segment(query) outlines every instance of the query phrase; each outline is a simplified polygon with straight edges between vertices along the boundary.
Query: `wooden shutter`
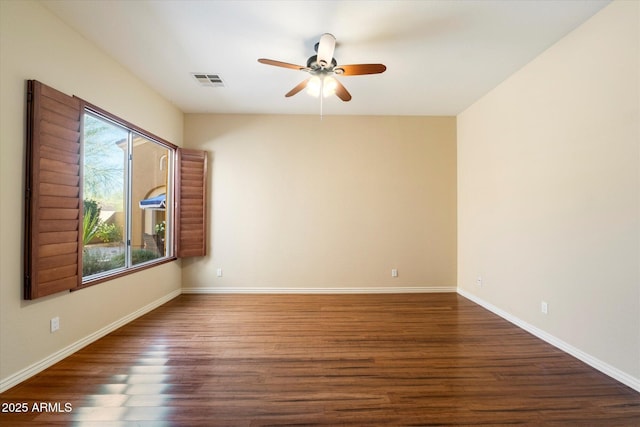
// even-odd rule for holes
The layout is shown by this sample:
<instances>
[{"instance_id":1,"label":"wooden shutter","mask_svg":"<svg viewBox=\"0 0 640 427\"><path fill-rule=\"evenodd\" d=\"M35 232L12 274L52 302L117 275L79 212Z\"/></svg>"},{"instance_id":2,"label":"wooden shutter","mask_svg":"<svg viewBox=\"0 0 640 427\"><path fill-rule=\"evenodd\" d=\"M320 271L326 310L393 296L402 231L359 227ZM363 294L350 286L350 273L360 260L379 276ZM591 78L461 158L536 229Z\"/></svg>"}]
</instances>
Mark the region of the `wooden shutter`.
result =
<instances>
[{"instance_id":1,"label":"wooden shutter","mask_svg":"<svg viewBox=\"0 0 640 427\"><path fill-rule=\"evenodd\" d=\"M81 196L81 132L82 108L80 99L69 96L31 79L27 89L27 144L26 175L25 264L24 299L33 299L75 288L81 284L82 276L80 217L82 209Z\"/></svg>"},{"instance_id":2,"label":"wooden shutter","mask_svg":"<svg viewBox=\"0 0 640 427\"><path fill-rule=\"evenodd\" d=\"M190 257L206 255L206 192L207 156L205 151L177 148L176 207L175 211L176 221L176 257Z\"/></svg>"}]
</instances>

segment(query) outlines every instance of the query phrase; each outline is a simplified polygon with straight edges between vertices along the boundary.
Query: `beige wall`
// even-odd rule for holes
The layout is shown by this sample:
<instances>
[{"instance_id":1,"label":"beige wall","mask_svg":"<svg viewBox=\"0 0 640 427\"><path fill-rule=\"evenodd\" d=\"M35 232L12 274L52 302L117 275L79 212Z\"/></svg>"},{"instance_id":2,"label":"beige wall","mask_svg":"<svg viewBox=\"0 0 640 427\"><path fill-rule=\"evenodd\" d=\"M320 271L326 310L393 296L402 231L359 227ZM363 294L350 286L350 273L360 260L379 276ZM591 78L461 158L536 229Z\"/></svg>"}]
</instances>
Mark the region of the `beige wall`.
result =
<instances>
[{"instance_id":1,"label":"beige wall","mask_svg":"<svg viewBox=\"0 0 640 427\"><path fill-rule=\"evenodd\" d=\"M413 287L447 287L454 290L456 282L456 133L454 117L397 117L311 116L189 115L185 115L185 146L208 150L210 157L210 202L209 257L183 261L183 288L233 289L260 288L283 289ZM398 268L399 278L391 278L391 268ZM223 278L216 277L216 268L223 268Z\"/></svg>"},{"instance_id":2,"label":"beige wall","mask_svg":"<svg viewBox=\"0 0 640 427\"><path fill-rule=\"evenodd\" d=\"M0 384L6 384L8 378L117 321L180 289L180 265L176 262L73 293L62 293L34 301L22 301L22 270L25 139L25 79L36 79L68 94L75 94L176 144L182 144L183 114L147 87L110 58L67 27L38 3L29 1L0 1L0 205ZM61 329L53 334L49 332L49 319L60 315Z\"/></svg>"},{"instance_id":3,"label":"beige wall","mask_svg":"<svg viewBox=\"0 0 640 427\"><path fill-rule=\"evenodd\" d=\"M611 4L458 116L458 282L461 289L536 327L633 378L640 385L640 181L639 2L620 1ZM541 314L541 300L549 303L548 315ZM476 285L476 277L482 275L483 287Z\"/></svg>"}]
</instances>

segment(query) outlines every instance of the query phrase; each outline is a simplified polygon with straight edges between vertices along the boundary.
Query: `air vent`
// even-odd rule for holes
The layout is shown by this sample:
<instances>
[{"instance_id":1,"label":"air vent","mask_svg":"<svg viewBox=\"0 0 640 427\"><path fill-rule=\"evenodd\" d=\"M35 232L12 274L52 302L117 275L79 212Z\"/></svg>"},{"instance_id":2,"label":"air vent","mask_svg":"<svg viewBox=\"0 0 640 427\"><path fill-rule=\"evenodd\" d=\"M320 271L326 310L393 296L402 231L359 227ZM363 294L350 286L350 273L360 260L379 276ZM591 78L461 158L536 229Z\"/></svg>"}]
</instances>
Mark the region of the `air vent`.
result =
<instances>
[{"instance_id":1,"label":"air vent","mask_svg":"<svg viewBox=\"0 0 640 427\"><path fill-rule=\"evenodd\" d=\"M220 76L216 74L198 73L192 73L192 75L197 82L202 86L211 87L225 87L224 83Z\"/></svg>"}]
</instances>

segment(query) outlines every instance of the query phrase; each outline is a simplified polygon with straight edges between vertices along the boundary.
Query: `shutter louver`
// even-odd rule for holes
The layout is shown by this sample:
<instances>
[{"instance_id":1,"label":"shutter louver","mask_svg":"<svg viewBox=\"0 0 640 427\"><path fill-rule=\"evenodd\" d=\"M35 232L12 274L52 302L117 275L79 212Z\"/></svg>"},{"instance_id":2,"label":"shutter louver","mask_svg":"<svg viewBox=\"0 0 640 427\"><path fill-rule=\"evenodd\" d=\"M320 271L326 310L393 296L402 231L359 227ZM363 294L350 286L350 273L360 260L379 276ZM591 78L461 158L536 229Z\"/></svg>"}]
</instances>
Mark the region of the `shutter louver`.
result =
<instances>
[{"instance_id":1,"label":"shutter louver","mask_svg":"<svg viewBox=\"0 0 640 427\"><path fill-rule=\"evenodd\" d=\"M190 257L206 255L206 189L207 159L206 152L202 151L178 148L177 153L177 185L176 198L177 204L175 212L176 216L176 257Z\"/></svg>"},{"instance_id":2,"label":"shutter louver","mask_svg":"<svg viewBox=\"0 0 640 427\"><path fill-rule=\"evenodd\" d=\"M33 299L78 287L81 283L81 209L81 130L82 108L80 99L69 96L31 79L28 83L27 106L27 141L25 247L25 266L24 299Z\"/></svg>"}]
</instances>

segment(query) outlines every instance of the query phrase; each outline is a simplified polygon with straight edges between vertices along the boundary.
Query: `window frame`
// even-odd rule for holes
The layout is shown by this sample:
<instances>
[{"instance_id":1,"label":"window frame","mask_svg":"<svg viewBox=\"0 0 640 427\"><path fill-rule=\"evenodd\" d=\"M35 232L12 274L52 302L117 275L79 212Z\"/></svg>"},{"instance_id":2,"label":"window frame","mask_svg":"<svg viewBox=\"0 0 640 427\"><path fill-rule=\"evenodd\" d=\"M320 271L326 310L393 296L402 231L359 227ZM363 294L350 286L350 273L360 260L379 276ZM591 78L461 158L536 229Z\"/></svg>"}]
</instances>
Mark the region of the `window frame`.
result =
<instances>
[{"instance_id":1,"label":"window frame","mask_svg":"<svg viewBox=\"0 0 640 427\"><path fill-rule=\"evenodd\" d=\"M152 141L172 151L173 163L173 173L169 178L169 184L167 190L170 194L170 200L174 201L177 177L175 169L180 147L153 134L89 102L81 100L81 151L84 147L84 114L87 113L123 128L129 132ZM115 270L111 273L107 272L100 273L89 279L85 279L81 274L80 283L74 291L88 287L166 263L174 261L178 258L173 236L176 213L175 204L171 203L171 220L170 237L171 241L170 254L162 257L139 264L126 266L122 269ZM129 205L126 214L127 219L126 226L130 228L130 206ZM84 163L81 159L81 202L83 198L82 184L83 168ZM125 242L126 254L131 254L131 242ZM126 191L127 195L125 202L132 203L130 191ZM83 251L80 249L80 266L82 266ZM83 204L80 203L80 219L83 214ZM132 177L131 172L127 171L128 176ZM128 181L129 190L132 184Z\"/></svg>"}]
</instances>

